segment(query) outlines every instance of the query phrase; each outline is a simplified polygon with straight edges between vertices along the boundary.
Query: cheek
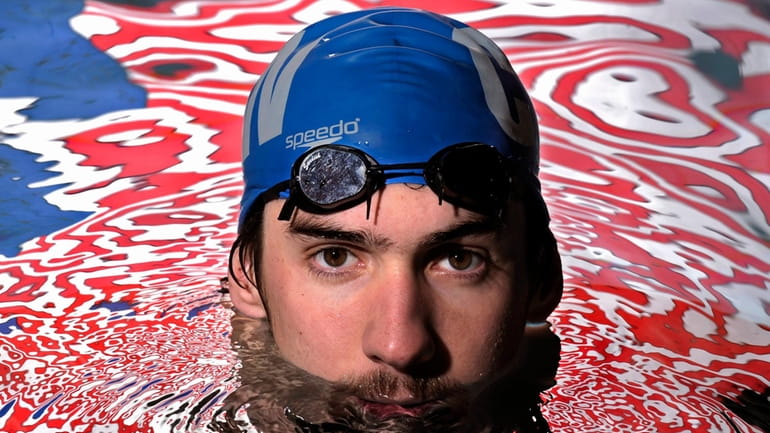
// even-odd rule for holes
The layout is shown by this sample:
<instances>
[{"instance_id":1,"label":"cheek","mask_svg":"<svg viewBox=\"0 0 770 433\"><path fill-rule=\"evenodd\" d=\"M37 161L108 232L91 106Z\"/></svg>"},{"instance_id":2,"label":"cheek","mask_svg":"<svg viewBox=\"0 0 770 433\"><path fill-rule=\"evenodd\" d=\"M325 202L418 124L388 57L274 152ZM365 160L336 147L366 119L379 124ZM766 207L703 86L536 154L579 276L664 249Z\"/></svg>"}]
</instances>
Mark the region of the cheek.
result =
<instances>
[{"instance_id":1,"label":"cheek","mask_svg":"<svg viewBox=\"0 0 770 433\"><path fill-rule=\"evenodd\" d=\"M281 354L286 360L310 373L328 380L335 380L343 377L347 358L355 352L354 339L356 327L334 309L324 305L301 289L308 283L295 272L280 272L281 276L270 278L269 272L265 280L270 308L271 326L276 344Z\"/></svg>"},{"instance_id":2,"label":"cheek","mask_svg":"<svg viewBox=\"0 0 770 433\"><path fill-rule=\"evenodd\" d=\"M507 290L476 304L473 308L468 308L471 303L466 302L462 310L455 310L442 321L442 333L446 345L452 359L452 375L464 382L470 382L503 369L512 363L519 346L524 328L525 309L522 302L517 302Z\"/></svg>"},{"instance_id":3,"label":"cheek","mask_svg":"<svg viewBox=\"0 0 770 433\"><path fill-rule=\"evenodd\" d=\"M520 348L521 341L525 326L526 309L523 302L512 304L500 322L496 333L493 348L494 363L496 369L501 369L512 364Z\"/></svg>"}]
</instances>

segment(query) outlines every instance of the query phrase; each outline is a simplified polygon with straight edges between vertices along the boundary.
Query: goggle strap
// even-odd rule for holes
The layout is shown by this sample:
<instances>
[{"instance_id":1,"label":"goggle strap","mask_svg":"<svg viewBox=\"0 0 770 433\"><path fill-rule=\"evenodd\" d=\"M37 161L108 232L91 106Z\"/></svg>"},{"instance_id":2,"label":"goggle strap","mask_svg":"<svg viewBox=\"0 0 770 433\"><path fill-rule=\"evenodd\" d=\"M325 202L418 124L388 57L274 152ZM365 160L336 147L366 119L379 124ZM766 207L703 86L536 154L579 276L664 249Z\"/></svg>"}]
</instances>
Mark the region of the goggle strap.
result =
<instances>
[{"instance_id":1,"label":"goggle strap","mask_svg":"<svg viewBox=\"0 0 770 433\"><path fill-rule=\"evenodd\" d=\"M296 207L295 198L294 200L293 195L290 195L285 202L278 216L278 220L285 221L289 221Z\"/></svg>"}]
</instances>

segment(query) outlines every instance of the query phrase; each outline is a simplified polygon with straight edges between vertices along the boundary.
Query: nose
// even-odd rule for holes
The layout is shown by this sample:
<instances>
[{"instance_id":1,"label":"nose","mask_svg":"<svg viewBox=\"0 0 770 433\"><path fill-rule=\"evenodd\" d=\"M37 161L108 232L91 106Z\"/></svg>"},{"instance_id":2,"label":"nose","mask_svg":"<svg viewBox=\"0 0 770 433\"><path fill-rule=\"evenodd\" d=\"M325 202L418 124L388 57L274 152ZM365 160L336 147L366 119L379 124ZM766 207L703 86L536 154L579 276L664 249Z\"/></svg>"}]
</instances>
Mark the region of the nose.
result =
<instances>
[{"instance_id":1,"label":"nose","mask_svg":"<svg viewBox=\"0 0 770 433\"><path fill-rule=\"evenodd\" d=\"M425 368L436 355L438 342L435 332L431 325L431 307L421 286L420 279L411 272L395 271L387 273L379 287L374 288L376 295L372 297L371 312L365 328L362 343L364 352L369 359L377 363L389 366L397 371L408 374Z\"/></svg>"}]
</instances>

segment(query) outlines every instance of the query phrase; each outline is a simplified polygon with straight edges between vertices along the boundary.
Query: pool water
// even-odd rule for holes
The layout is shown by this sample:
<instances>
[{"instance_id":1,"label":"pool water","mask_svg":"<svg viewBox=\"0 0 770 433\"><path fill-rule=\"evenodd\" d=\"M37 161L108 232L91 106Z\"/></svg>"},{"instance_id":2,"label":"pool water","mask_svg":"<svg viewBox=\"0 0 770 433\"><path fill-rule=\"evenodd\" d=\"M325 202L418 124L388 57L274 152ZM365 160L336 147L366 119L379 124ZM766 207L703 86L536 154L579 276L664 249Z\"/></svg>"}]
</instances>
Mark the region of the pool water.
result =
<instances>
[{"instance_id":1,"label":"pool water","mask_svg":"<svg viewBox=\"0 0 770 433\"><path fill-rule=\"evenodd\" d=\"M334 13L382 5L418 6L445 13L479 28L503 47L533 97L541 124L541 178L564 262L565 295L550 320L561 341L561 359L554 386L543 393L543 415L557 432L768 432L766 387L770 386L770 13L765 1L674 0L455 1L284 0L64 1L47 3L12 0L3 2L0 87L0 382L0 432L205 432L228 396L241 387L245 371L232 342L231 309L219 289L236 229L240 190L240 128L248 91L282 44L303 26ZM741 410L753 396L754 412Z\"/></svg>"}]
</instances>

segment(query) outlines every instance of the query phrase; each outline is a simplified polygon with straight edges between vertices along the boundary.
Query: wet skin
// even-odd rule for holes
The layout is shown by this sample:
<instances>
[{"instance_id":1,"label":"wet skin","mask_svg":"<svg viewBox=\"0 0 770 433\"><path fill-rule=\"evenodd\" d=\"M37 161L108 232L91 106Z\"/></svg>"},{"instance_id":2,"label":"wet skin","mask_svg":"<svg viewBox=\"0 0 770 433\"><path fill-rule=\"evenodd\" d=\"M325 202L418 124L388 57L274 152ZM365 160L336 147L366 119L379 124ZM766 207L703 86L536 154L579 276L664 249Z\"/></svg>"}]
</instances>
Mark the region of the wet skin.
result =
<instances>
[{"instance_id":1,"label":"wet skin","mask_svg":"<svg viewBox=\"0 0 770 433\"><path fill-rule=\"evenodd\" d=\"M371 215L367 220L365 204L330 215L316 215L298 211L290 222L276 220L283 201L272 201L266 205L259 282L262 286L275 341L283 357L300 368L329 381L361 383L361 378L375 374L389 379L391 385L361 394L362 403L375 411L416 415L437 396L415 384L416 379L463 385L475 384L504 370L515 355L527 316L526 282L520 229L517 225L517 212L510 212L506 229L478 214L446 204L440 205L432 190L393 183L374 195ZM232 300L239 311L256 318L264 314L256 287L235 289Z\"/></svg>"}]
</instances>

